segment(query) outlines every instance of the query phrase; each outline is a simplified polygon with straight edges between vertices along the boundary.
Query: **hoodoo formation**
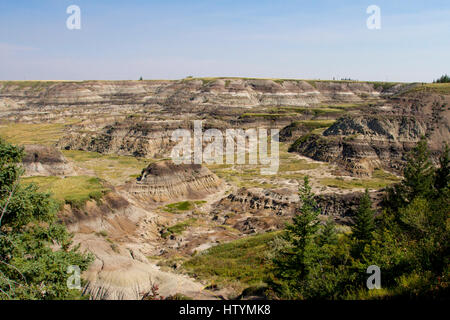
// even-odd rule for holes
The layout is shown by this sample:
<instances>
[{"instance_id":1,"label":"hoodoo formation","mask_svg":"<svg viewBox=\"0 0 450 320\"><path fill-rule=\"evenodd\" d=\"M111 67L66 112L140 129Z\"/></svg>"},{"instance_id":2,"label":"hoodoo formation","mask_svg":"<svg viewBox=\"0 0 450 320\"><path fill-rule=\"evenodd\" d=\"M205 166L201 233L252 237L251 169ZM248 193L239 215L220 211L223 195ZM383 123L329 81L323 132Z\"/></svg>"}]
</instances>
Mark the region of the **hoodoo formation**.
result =
<instances>
[{"instance_id":1,"label":"hoodoo formation","mask_svg":"<svg viewBox=\"0 0 450 320\"><path fill-rule=\"evenodd\" d=\"M150 164L147 168L143 170L141 176L137 180L130 188L130 192L141 197L144 196L151 200L159 202L181 199L199 199L218 191L222 183L219 178L204 166L195 164L175 164L171 161L163 161Z\"/></svg>"}]
</instances>

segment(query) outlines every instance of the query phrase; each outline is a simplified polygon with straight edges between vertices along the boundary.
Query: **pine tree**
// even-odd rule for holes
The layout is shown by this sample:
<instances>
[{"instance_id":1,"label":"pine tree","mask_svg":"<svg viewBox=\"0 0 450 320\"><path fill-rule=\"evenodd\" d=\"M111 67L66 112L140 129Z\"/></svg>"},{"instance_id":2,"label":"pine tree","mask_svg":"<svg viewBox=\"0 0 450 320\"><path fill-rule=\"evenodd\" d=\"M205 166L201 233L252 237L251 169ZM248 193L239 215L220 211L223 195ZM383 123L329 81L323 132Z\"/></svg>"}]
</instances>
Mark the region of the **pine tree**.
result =
<instances>
[{"instance_id":1,"label":"pine tree","mask_svg":"<svg viewBox=\"0 0 450 320\"><path fill-rule=\"evenodd\" d=\"M336 229L336 224L332 218L329 218L325 224L319 236L318 244L321 246L328 244L331 245L337 244L338 240Z\"/></svg>"},{"instance_id":2,"label":"pine tree","mask_svg":"<svg viewBox=\"0 0 450 320\"><path fill-rule=\"evenodd\" d=\"M449 76L446 74L442 76L438 79L432 82L437 83L450 83L450 76Z\"/></svg>"},{"instance_id":3,"label":"pine tree","mask_svg":"<svg viewBox=\"0 0 450 320\"><path fill-rule=\"evenodd\" d=\"M375 229L374 220L374 213L372 209L372 203L369 194L367 188L360 201L358 209L354 219L354 224L352 228L354 238L358 240L367 241L372 240L372 233Z\"/></svg>"},{"instance_id":4,"label":"pine tree","mask_svg":"<svg viewBox=\"0 0 450 320\"><path fill-rule=\"evenodd\" d=\"M303 185L299 190L300 199L302 204L300 208L293 218L292 224L287 224L285 231L284 239L289 245L280 251L274 259L274 274L278 280L281 280L282 284L291 294L307 287L308 276L315 265L320 254L319 252L320 248L316 244L319 228L319 221L318 217L320 212L309 184L309 178L305 176Z\"/></svg>"},{"instance_id":5,"label":"pine tree","mask_svg":"<svg viewBox=\"0 0 450 320\"><path fill-rule=\"evenodd\" d=\"M427 196L432 190L434 178L434 168L430 160L430 155L425 138L421 138L421 139L415 148L411 152L408 157L406 166L404 170L404 179L403 184L407 189L409 201L411 201L418 196Z\"/></svg>"},{"instance_id":6,"label":"pine tree","mask_svg":"<svg viewBox=\"0 0 450 320\"><path fill-rule=\"evenodd\" d=\"M64 225L58 223L57 218L58 207L48 194L40 193L34 185L23 185L18 178L23 173L19 165L23 154L23 150L5 142L0 139L0 299L71 299L80 298L80 292L67 286L68 275L67 270L69 266L74 265L79 267L81 271L86 270L93 257L89 255L81 254L76 247L71 248L71 237Z\"/></svg>"},{"instance_id":7,"label":"pine tree","mask_svg":"<svg viewBox=\"0 0 450 320\"><path fill-rule=\"evenodd\" d=\"M407 163L403 171L404 179L398 184L393 187L388 187L386 198L384 201L384 206L393 212L397 212L401 208L412 202L417 197L429 197L434 191L435 170L431 162L426 140L423 136L418 144L411 151L407 157Z\"/></svg>"}]
</instances>

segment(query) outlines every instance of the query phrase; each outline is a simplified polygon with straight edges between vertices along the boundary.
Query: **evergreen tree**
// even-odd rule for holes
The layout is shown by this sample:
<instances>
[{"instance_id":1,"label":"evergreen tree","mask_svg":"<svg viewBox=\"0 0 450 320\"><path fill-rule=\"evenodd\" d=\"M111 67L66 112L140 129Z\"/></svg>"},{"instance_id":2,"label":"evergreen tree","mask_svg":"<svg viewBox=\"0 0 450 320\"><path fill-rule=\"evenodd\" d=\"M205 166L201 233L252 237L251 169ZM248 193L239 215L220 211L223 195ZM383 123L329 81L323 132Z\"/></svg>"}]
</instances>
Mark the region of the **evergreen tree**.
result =
<instances>
[{"instance_id":1,"label":"evergreen tree","mask_svg":"<svg viewBox=\"0 0 450 320\"><path fill-rule=\"evenodd\" d=\"M81 254L78 247L71 248L71 236L63 225L57 222L57 215L58 207L48 194L38 192L36 185L29 185L25 186L20 183L19 177L23 173L19 166L23 154L23 150L5 142L0 139L0 299L69 299L80 298L80 292L75 289L68 289L67 282L69 275L66 270L72 265L79 266L81 271L86 270L92 258L90 255Z\"/></svg>"},{"instance_id":2,"label":"evergreen tree","mask_svg":"<svg viewBox=\"0 0 450 320\"><path fill-rule=\"evenodd\" d=\"M441 156L439 160L440 164L439 168L436 170L435 181L434 183L435 185L436 190L440 193L447 191L448 192L450 185L450 149L447 143L445 146Z\"/></svg>"},{"instance_id":3,"label":"evergreen tree","mask_svg":"<svg viewBox=\"0 0 450 320\"><path fill-rule=\"evenodd\" d=\"M404 178L401 183L387 189L387 194L383 205L390 210L396 212L401 208L412 202L417 197L427 197L433 194L434 186L435 170L430 159L430 155L425 138L423 136L416 146L411 151L407 157L407 163L403 171Z\"/></svg>"},{"instance_id":4,"label":"evergreen tree","mask_svg":"<svg viewBox=\"0 0 450 320\"><path fill-rule=\"evenodd\" d=\"M430 155L425 138L422 138L409 155L407 160L407 164L404 170L404 184L409 194L409 201L411 201L417 196L427 196L430 192L432 190L434 177L434 168L430 159Z\"/></svg>"},{"instance_id":5,"label":"evergreen tree","mask_svg":"<svg viewBox=\"0 0 450 320\"><path fill-rule=\"evenodd\" d=\"M319 236L318 244L321 246L326 245L333 245L337 244L338 240L336 229L336 224L332 218L329 218L325 224Z\"/></svg>"},{"instance_id":6,"label":"evergreen tree","mask_svg":"<svg viewBox=\"0 0 450 320\"><path fill-rule=\"evenodd\" d=\"M278 286L279 290L284 290L290 298L295 297L303 297L299 290L301 288L305 289L307 286L308 277L316 263L319 248L316 243L319 227L319 222L318 218L320 211L314 198L309 181L308 177L305 177L303 186L299 190L300 200L302 204L300 209L293 218L292 224L287 224L283 238L289 245L279 251L274 259L274 274L277 279L274 284Z\"/></svg>"},{"instance_id":7,"label":"evergreen tree","mask_svg":"<svg viewBox=\"0 0 450 320\"><path fill-rule=\"evenodd\" d=\"M354 219L354 224L352 227L353 235L355 239L364 241L368 241L372 239L372 233L375 229L374 220L374 213L372 209L372 203L369 194L368 190L366 189L364 194L360 200L359 206Z\"/></svg>"},{"instance_id":8,"label":"evergreen tree","mask_svg":"<svg viewBox=\"0 0 450 320\"><path fill-rule=\"evenodd\" d=\"M449 76L446 74L442 76L438 79L432 82L437 83L450 83L450 76Z\"/></svg>"}]
</instances>

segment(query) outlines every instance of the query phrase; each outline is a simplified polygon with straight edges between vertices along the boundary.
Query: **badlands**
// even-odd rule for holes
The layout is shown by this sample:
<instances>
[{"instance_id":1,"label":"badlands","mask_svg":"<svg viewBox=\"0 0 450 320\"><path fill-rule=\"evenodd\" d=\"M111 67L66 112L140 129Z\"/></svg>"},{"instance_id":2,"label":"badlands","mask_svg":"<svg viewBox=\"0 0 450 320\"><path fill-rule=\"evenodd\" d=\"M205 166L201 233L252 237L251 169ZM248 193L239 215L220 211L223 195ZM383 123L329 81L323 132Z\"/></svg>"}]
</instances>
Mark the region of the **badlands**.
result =
<instances>
[{"instance_id":1,"label":"badlands","mask_svg":"<svg viewBox=\"0 0 450 320\"><path fill-rule=\"evenodd\" d=\"M187 78L175 81L0 81L0 136L8 141L25 147L26 156L23 162L25 173L22 183L36 183L42 190L51 192L60 205L60 218L74 234L74 241L95 256L95 261L83 276L86 281L85 291L94 299L138 299L156 283L162 296L205 299L251 298L248 289L261 281L261 266L270 253L271 242L290 219L299 203L297 191L303 177L309 176L324 219L332 217L344 233L348 229L361 194L367 187L375 204L380 201L385 187L399 181L407 152L425 135L435 161L444 141L450 141L450 87L446 84L397 83L276 79L213 78ZM169 156L176 143L170 138L176 129L194 130L193 120L203 120L203 130L216 129L224 132L228 129L279 129L279 168L275 175L261 175L261 164L174 164Z\"/></svg>"}]
</instances>

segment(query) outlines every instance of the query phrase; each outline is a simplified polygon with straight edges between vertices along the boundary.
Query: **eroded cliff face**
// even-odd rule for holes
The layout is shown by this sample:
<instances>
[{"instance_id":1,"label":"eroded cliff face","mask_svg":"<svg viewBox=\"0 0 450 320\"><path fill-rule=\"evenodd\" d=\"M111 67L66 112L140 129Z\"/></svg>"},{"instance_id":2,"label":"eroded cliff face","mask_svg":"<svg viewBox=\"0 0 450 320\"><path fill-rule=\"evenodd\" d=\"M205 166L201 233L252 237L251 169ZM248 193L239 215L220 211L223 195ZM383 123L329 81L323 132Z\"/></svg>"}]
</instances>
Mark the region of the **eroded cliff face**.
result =
<instances>
[{"instance_id":1,"label":"eroded cliff face","mask_svg":"<svg viewBox=\"0 0 450 320\"><path fill-rule=\"evenodd\" d=\"M127 200L114 189L107 194L99 201L88 201L83 208L73 208L66 204L58 216L68 227L69 231L74 232L74 245L79 244L82 251L88 251L95 256L95 260L89 268L83 275L86 285L83 289L85 293L89 294L91 299L102 300L117 300L140 299L144 292L150 291L153 284L158 284L160 295L167 296L179 293L198 299L210 299L215 297L211 294L203 290L203 285L186 276L162 270L147 258L158 253L160 235L158 231L159 225L164 222L164 218Z\"/></svg>"},{"instance_id":2,"label":"eroded cliff face","mask_svg":"<svg viewBox=\"0 0 450 320\"><path fill-rule=\"evenodd\" d=\"M339 101L350 102L361 101L369 97L376 98L383 92L383 88L370 83L358 82L344 82L322 81L246 79L189 79L174 81L107 81L27 82L14 81L0 82L0 98L7 98L29 107L33 106L94 105L128 105L159 104L173 106L185 104L190 105L206 105L211 104L227 106L286 105L302 106L329 101Z\"/></svg>"},{"instance_id":3,"label":"eroded cliff face","mask_svg":"<svg viewBox=\"0 0 450 320\"><path fill-rule=\"evenodd\" d=\"M406 155L417 143L424 136L427 140L433 156L436 162L443 143L450 141L450 97L430 94L418 99L416 95L406 95L395 99L375 110L370 110L365 114L342 117L321 134L311 134L303 135L295 141L290 150L320 161L336 163L353 174L360 175L370 175L375 168L381 168L392 171L401 172L406 160Z\"/></svg>"},{"instance_id":4,"label":"eroded cliff face","mask_svg":"<svg viewBox=\"0 0 450 320\"><path fill-rule=\"evenodd\" d=\"M57 144L60 149L92 151L104 153L145 157L153 157L168 156L175 143L170 141L172 131L179 128L191 128L190 120L203 119L206 126L223 130L230 127L245 128L282 128L293 121L313 119L334 119L333 115L318 116L312 113L291 109L281 110L286 106L291 107L312 108L328 103L336 104L363 103L370 101L379 101L401 90L405 85L396 85L384 86L376 83L362 82L282 80L225 78L212 78L210 79L188 79L173 81L32 81L8 81L0 82L0 117L4 120L26 122L57 122L67 124L64 135Z\"/></svg>"},{"instance_id":5,"label":"eroded cliff face","mask_svg":"<svg viewBox=\"0 0 450 320\"><path fill-rule=\"evenodd\" d=\"M163 161L151 164L144 170L136 182L132 183L127 186L129 192L137 197L144 198L150 201L162 202L180 199L199 199L218 191L222 185L222 181L208 169L202 165L192 164L175 164L171 161Z\"/></svg>"},{"instance_id":6,"label":"eroded cliff face","mask_svg":"<svg viewBox=\"0 0 450 320\"><path fill-rule=\"evenodd\" d=\"M58 141L57 146L63 149L70 150L80 150L97 152L107 154L129 155L139 157L156 158L170 155L170 152L176 143L175 141L171 141L172 132L177 129L189 128L189 124L183 120L151 121L142 121L131 117L121 121L112 123L98 129L93 128L89 130L83 129L84 125L80 127L76 127L65 135Z\"/></svg>"}]
</instances>

